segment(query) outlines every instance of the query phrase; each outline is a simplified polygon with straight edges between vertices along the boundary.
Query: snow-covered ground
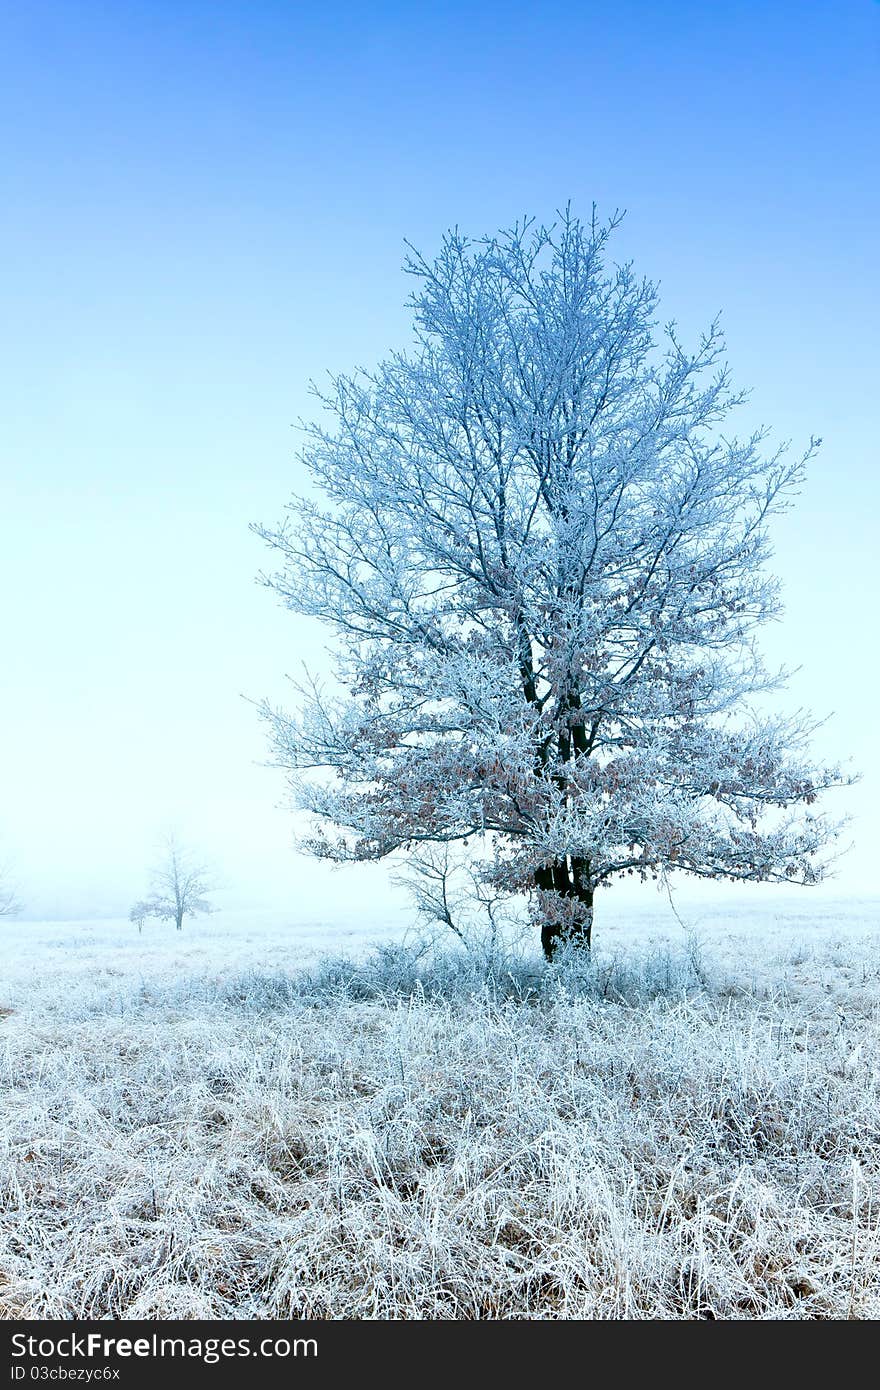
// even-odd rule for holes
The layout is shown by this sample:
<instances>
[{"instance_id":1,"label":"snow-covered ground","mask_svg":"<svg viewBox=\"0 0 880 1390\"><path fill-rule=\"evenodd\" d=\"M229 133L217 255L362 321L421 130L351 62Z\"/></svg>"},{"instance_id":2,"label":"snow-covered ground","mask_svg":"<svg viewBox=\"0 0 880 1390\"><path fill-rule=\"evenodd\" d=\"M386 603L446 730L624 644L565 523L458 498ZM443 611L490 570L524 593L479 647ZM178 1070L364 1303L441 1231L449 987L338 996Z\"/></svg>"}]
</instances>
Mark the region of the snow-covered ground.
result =
<instances>
[{"instance_id":1,"label":"snow-covered ground","mask_svg":"<svg viewBox=\"0 0 880 1390\"><path fill-rule=\"evenodd\" d=\"M221 913L187 920L180 934L168 923L147 922L141 934L126 918L39 922L9 920L0 930L4 961L0 977L0 1006L35 1007L38 1001L50 1009L74 1013L116 993L125 996L140 985L218 979L247 970L294 971L314 962L327 953L357 955L379 941L405 936L405 928L374 919L351 928L293 923L274 913Z\"/></svg>"},{"instance_id":2,"label":"snow-covered ground","mask_svg":"<svg viewBox=\"0 0 880 1390\"><path fill-rule=\"evenodd\" d=\"M146 984L217 981L244 971L285 972L312 966L327 955L359 958L381 942L411 940L414 929L405 922L366 911L357 922L347 925L296 922L287 916L265 912L223 912L187 921L179 934L168 924L147 923L141 935L127 919L36 922L11 919L0 926L3 965L0 974L0 1008L45 1008L74 1014ZM696 942L703 956L723 970L758 973L821 952L874 941L880 952L880 898L817 898L808 894L785 894L751 903L742 898L698 901L672 908L667 898L647 887L640 902L607 893L599 900L595 933L596 957L633 959L668 947L673 953ZM538 956L538 942L526 936L520 946Z\"/></svg>"},{"instance_id":3,"label":"snow-covered ground","mask_svg":"<svg viewBox=\"0 0 880 1390\"><path fill-rule=\"evenodd\" d=\"M594 964L543 967L532 939L499 959L423 953L402 925L369 918L341 930L224 913L174 929L116 921L4 923L0 1019L0 1317L652 1317L880 1317L880 918L877 901L798 899L678 906L684 927L656 893L637 903L610 895L602 902Z\"/></svg>"}]
</instances>

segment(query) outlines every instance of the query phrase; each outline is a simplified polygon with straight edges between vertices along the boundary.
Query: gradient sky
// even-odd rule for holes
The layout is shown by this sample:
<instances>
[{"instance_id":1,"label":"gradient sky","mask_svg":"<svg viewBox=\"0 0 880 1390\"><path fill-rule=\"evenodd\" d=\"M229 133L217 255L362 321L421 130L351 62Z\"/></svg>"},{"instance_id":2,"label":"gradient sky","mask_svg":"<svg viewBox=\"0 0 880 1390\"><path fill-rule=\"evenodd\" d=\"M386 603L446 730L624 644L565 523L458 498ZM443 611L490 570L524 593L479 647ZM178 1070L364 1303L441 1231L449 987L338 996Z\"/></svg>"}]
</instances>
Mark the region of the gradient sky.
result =
<instances>
[{"instance_id":1,"label":"gradient sky","mask_svg":"<svg viewBox=\"0 0 880 1390\"><path fill-rule=\"evenodd\" d=\"M788 702L834 716L816 740L823 756L851 757L864 782L831 803L857 816L832 893L873 892L879 817L876 656L878 213L880 209L880 5L867 0L660 3L301 4L235 0L44 4L4 4L0 26L3 330L0 369L0 730L0 846L32 916L128 911L163 829L174 825L219 864L228 901L312 917L388 901L382 869L328 871L294 855L280 774L261 766L266 744L248 697L284 698L284 674L322 650L317 631L282 611L254 577L270 560L247 522L276 520L299 478L292 422L309 411L308 378L373 361L407 338L403 238L430 252L452 223L478 236L531 211L546 220L569 198L576 211L628 209L616 251L661 284L663 314L692 334L721 309L735 379L754 388L741 428L766 420L781 438L826 440L796 511L775 524L776 569L784 581L788 613L763 643L769 659L800 665Z\"/></svg>"}]
</instances>

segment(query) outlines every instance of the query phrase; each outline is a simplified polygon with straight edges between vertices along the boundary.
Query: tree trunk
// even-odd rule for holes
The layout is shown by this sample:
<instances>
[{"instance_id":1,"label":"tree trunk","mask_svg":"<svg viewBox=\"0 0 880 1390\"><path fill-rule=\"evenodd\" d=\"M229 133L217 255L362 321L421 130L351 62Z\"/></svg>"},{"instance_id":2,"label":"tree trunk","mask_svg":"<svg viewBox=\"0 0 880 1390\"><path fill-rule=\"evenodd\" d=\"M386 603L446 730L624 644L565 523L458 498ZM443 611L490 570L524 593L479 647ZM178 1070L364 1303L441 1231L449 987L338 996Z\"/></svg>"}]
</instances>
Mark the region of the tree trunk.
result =
<instances>
[{"instance_id":1,"label":"tree trunk","mask_svg":"<svg viewBox=\"0 0 880 1390\"><path fill-rule=\"evenodd\" d=\"M579 862L558 861L535 871L535 885L541 893L552 894L564 902L565 911L560 913L561 920L546 920L541 929L541 942L546 959L551 962L560 945L567 944L587 951L591 950L591 938L594 910L594 893L592 885L584 882L583 865Z\"/></svg>"}]
</instances>

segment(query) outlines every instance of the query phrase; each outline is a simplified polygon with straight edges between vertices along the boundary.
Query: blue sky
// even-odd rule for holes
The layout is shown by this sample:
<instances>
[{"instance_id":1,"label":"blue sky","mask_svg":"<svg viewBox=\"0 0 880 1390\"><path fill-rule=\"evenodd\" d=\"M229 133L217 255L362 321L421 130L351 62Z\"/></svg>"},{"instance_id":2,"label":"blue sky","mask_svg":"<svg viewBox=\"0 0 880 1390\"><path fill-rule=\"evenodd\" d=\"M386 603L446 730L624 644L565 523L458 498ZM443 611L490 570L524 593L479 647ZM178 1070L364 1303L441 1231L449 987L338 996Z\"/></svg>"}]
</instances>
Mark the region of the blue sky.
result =
<instances>
[{"instance_id":1,"label":"blue sky","mask_svg":"<svg viewBox=\"0 0 880 1390\"><path fill-rule=\"evenodd\" d=\"M4 7L0 21L4 314L0 369L0 606L2 610L0 845L34 914L127 910L163 829L174 824L220 863L232 901L312 914L386 896L381 869L329 873L293 856L279 776L263 767L263 734L244 696L283 696L283 674L321 651L320 635L279 610L253 577L268 559L246 524L274 520L299 480L292 422L309 411L308 378L374 360L407 337L403 238L430 252L452 223L480 235L531 211L546 219L569 198L577 211L628 209L616 250L661 284L663 313L691 334L721 309L735 378L754 390L742 424L767 421L781 438L826 440L798 506L774 531L788 614L764 641L769 657L801 666L789 702L836 715L817 739L822 754L851 757L865 780L836 803L855 812L854 846L830 892L873 892L878 793L876 616L877 400L880 6L871 0L800 3L437 4L43 3Z\"/></svg>"}]
</instances>

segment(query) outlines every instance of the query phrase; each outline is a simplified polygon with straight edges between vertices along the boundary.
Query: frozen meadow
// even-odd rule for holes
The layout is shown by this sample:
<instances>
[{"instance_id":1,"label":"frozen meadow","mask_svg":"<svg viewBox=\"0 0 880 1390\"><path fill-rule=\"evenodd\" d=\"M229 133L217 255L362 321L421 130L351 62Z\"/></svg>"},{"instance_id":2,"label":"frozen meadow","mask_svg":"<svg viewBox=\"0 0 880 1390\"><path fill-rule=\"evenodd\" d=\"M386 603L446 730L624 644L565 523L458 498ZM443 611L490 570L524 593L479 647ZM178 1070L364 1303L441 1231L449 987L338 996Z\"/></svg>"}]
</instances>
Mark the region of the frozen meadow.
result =
<instances>
[{"instance_id":1,"label":"frozen meadow","mask_svg":"<svg viewBox=\"0 0 880 1390\"><path fill-rule=\"evenodd\" d=\"M0 1009L0 1073L3 1107L0 1308L4 1317L637 1318L865 1318L880 1316L880 903L784 895L745 907L690 906L678 921L663 898L646 891L644 903L603 899L593 960L543 964L534 938L466 953L443 937L434 945L380 922L345 931L221 913L183 928L115 922L4 923Z\"/></svg>"}]
</instances>

